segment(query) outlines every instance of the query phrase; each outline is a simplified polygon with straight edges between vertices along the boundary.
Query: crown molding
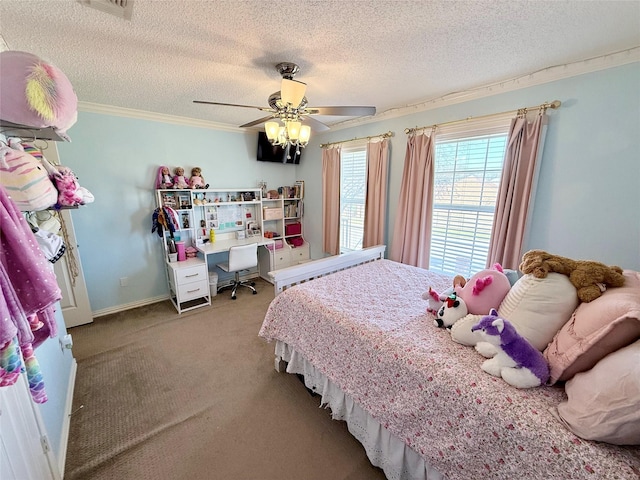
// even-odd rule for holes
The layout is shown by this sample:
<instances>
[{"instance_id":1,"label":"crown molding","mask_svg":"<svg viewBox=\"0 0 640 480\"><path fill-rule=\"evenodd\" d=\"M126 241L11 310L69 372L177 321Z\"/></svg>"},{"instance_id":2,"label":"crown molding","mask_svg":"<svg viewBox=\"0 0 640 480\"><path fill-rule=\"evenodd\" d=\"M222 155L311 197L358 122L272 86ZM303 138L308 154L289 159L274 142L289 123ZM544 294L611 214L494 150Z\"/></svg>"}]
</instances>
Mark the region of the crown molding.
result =
<instances>
[{"instance_id":1,"label":"crown molding","mask_svg":"<svg viewBox=\"0 0 640 480\"><path fill-rule=\"evenodd\" d=\"M370 117L349 120L331 125L331 130L335 131L404 116L499 94L559 80L640 61L640 46L621 51L592 58L577 62L552 66L521 76L463 91L450 93L414 104L387 110ZM80 111L125 117L195 127L206 128L237 133L246 133L248 130L226 124L190 118L106 105L88 102L78 102L78 107Z\"/></svg>"},{"instance_id":2,"label":"crown molding","mask_svg":"<svg viewBox=\"0 0 640 480\"><path fill-rule=\"evenodd\" d=\"M143 120L154 121L172 124L213 129L237 133L246 133L246 129L243 129L225 124L185 117L163 114L128 108L78 101L78 111L133 118Z\"/></svg>"},{"instance_id":3,"label":"crown molding","mask_svg":"<svg viewBox=\"0 0 640 480\"><path fill-rule=\"evenodd\" d=\"M331 130L334 131L395 118L478 99L559 80L640 61L640 46L572 63L552 66L521 76L463 91L451 93L411 105L390 109L370 117L349 120L331 125Z\"/></svg>"}]
</instances>

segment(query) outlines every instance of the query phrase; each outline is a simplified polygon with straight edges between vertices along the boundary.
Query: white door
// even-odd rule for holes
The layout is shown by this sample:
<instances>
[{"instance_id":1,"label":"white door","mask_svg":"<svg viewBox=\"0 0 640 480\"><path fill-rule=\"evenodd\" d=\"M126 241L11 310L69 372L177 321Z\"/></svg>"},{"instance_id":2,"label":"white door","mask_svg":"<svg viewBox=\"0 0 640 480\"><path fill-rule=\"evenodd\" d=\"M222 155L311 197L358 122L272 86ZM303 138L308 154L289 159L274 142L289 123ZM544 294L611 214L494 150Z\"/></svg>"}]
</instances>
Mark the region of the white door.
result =
<instances>
[{"instance_id":1,"label":"white door","mask_svg":"<svg viewBox=\"0 0 640 480\"><path fill-rule=\"evenodd\" d=\"M38 417L24 378L26 374L21 374L15 385L0 387L0 479L5 480L43 480L60 478L58 473L51 469L50 460L45 452L47 441L41 421Z\"/></svg>"},{"instance_id":2,"label":"white door","mask_svg":"<svg viewBox=\"0 0 640 480\"><path fill-rule=\"evenodd\" d=\"M60 304L66 327L68 328L93 322L93 318L79 253L79 247L77 243L70 210L61 210L59 214L65 232L65 243L67 248L64 254L54 265L54 269L62 295ZM44 155L52 164L60 164L57 148L55 142L50 142L47 147L42 149Z\"/></svg>"}]
</instances>

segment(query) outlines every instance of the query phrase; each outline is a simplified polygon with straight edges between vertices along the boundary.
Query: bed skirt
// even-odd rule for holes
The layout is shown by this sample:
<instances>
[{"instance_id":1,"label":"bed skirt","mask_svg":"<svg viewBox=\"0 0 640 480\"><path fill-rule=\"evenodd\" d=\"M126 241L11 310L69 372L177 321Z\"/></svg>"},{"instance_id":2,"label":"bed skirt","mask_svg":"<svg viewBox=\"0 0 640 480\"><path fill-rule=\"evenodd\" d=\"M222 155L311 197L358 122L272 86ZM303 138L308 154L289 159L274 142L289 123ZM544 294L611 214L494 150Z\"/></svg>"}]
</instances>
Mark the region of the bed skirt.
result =
<instances>
[{"instance_id":1,"label":"bed skirt","mask_svg":"<svg viewBox=\"0 0 640 480\"><path fill-rule=\"evenodd\" d=\"M387 430L301 355L283 341L276 341L275 352L276 358L287 362L286 372L293 374L301 374L304 378L305 386L321 396L321 406L329 406L333 420L341 420L346 422L350 433L364 446L367 456L372 464L382 469L389 480L437 480L444 479L443 475L428 465L421 456Z\"/></svg>"}]
</instances>

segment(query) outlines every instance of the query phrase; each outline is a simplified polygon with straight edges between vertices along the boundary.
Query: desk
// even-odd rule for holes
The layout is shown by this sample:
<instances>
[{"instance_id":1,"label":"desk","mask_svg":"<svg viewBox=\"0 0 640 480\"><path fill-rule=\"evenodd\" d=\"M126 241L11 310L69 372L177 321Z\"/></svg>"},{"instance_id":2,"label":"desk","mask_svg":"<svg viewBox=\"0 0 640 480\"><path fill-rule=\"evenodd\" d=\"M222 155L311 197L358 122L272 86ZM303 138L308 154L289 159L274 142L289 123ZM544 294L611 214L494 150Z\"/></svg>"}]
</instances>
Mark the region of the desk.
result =
<instances>
[{"instance_id":1,"label":"desk","mask_svg":"<svg viewBox=\"0 0 640 480\"><path fill-rule=\"evenodd\" d=\"M249 245L247 244L257 243L259 247L262 246L266 246L274 243L274 240L261 236L257 236L240 239L235 239L235 233L227 233L225 234L217 234L215 242L212 244L208 242L200 245L196 245L195 248L204 255L205 264L208 265L207 255L219 254L228 252L231 247L236 246ZM258 272L260 276L266 275L267 272L259 272L259 262L258 265ZM270 250L272 255L273 249Z\"/></svg>"},{"instance_id":2,"label":"desk","mask_svg":"<svg viewBox=\"0 0 640 480\"><path fill-rule=\"evenodd\" d=\"M271 239L261 236L257 236L240 239L236 239L234 234L221 234L216 236L216 241L212 244L208 242L201 245L196 245L195 248L205 256L209 254L223 253L228 252L231 247L235 246L239 246L256 243L260 246L266 246L275 242Z\"/></svg>"}]
</instances>

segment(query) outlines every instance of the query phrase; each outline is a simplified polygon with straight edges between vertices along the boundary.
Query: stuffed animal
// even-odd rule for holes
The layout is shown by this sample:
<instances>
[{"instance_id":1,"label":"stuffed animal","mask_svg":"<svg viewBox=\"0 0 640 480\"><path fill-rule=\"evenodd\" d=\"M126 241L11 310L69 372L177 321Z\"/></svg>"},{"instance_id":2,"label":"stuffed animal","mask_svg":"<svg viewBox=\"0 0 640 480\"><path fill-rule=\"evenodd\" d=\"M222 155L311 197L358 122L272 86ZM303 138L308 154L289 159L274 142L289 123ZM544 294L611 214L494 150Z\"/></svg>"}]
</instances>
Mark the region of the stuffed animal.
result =
<instances>
[{"instance_id":1,"label":"stuffed animal","mask_svg":"<svg viewBox=\"0 0 640 480\"><path fill-rule=\"evenodd\" d=\"M475 274L465 283L456 285L454 290L458 297L464 301L470 314L484 315L493 308L498 308L504 298L510 290L511 285L500 264L496 263L492 269L485 269Z\"/></svg>"},{"instance_id":2,"label":"stuffed animal","mask_svg":"<svg viewBox=\"0 0 640 480\"><path fill-rule=\"evenodd\" d=\"M83 205L87 203L91 203L94 199L93 195L86 189L80 186L74 173L67 167L57 166L58 174L54 175L53 177L58 193L58 200L56 204L56 208L64 206L76 206Z\"/></svg>"},{"instance_id":3,"label":"stuffed animal","mask_svg":"<svg viewBox=\"0 0 640 480\"><path fill-rule=\"evenodd\" d=\"M442 304L442 300L437 292L430 287L429 286L429 290L422 295L423 299L428 301L428 305L426 311L431 314L437 315L438 311Z\"/></svg>"},{"instance_id":4,"label":"stuffed animal","mask_svg":"<svg viewBox=\"0 0 640 480\"><path fill-rule=\"evenodd\" d=\"M21 149L16 149L5 146L0 146L0 183L21 212L45 210L53 206L57 201L58 193L45 167L37 158Z\"/></svg>"},{"instance_id":5,"label":"stuffed animal","mask_svg":"<svg viewBox=\"0 0 640 480\"><path fill-rule=\"evenodd\" d=\"M181 167L177 167L174 169L173 188L180 189L188 189L189 187L186 177L184 175L184 169Z\"/></svg>"},{"instance_id":6,"label":"stuffed animal","mask_svg":"<svg viewBox=\"0 0 640 480\"><path fill-rule=\"evenodd\" d=\"M577 290L578 299L583 302L589 302L601 296L607 286L614 287L623 287L625 279L622 274L623 270L617 266L608 266L599 262L575 260L551 254L541 250L530 250L524 254L519 268L525 275L530 273L537 278L545 278L550 271L566 275Z\"/></svg>"},{"instance_id":7,"label":"stuffed animal","mask_svg":"<svg viewBox=\"0 0 640 480\"><path fill-rule=\"evenodd\" d=\"M455 292L452 292L445 300L437 312L435 317L434 324L438 327L450 329L457 321L468 314L468 310L463 300L458 298Z\"/></svg>"},{"instance_id":8,"label":"stuffed animal","mask_svg":"<svg viewBox=\"0 0 640 480\"><path fill-rule=\"evenodd\" d=\"M60 69L35 55L26 52L6 50L0 53L0 76L2 80L2 88L0 88L0 118L6 121L34 128L52 127L57 134L65 140L69 140L67 130L74 125L77 119L77 97L69 80Z\"/></svg>"},{"instance_id":9,"label":"stuffed animal","mask_svg":"<svg viewBox=\"0 0 640 480\"><path fill-rule=\"evenodd\" d=\"M455 287L459 286L462 287L466 284L466 279L460 275L456 275L453 280L453 285L442 293L436 292L431 286L427 292L423 293L422 298L428 301L427 313L430 313L436 316L441 307L443 302L453 293Z\"/></svg>"},{"instance_id":10,"label":"stuffed animal","mask_svg":"<svg viewBox=\"0 0 640 480\"><path fill-rule=\"evenodd\" d=\"M518 334L514 326L506 319L499 317L496 310L492 309L489 315L483 317L480 322L472 326L472 331L478 331L483 339L494 347L497 351L496 355L489 359L484 361L481 368L486 372L497 377L501 377L509 384L517 388L529 388L538 386L547 382L549 378L549 367L542 353L534 347L524 338Z\"/></svg>"}]
</instances>

